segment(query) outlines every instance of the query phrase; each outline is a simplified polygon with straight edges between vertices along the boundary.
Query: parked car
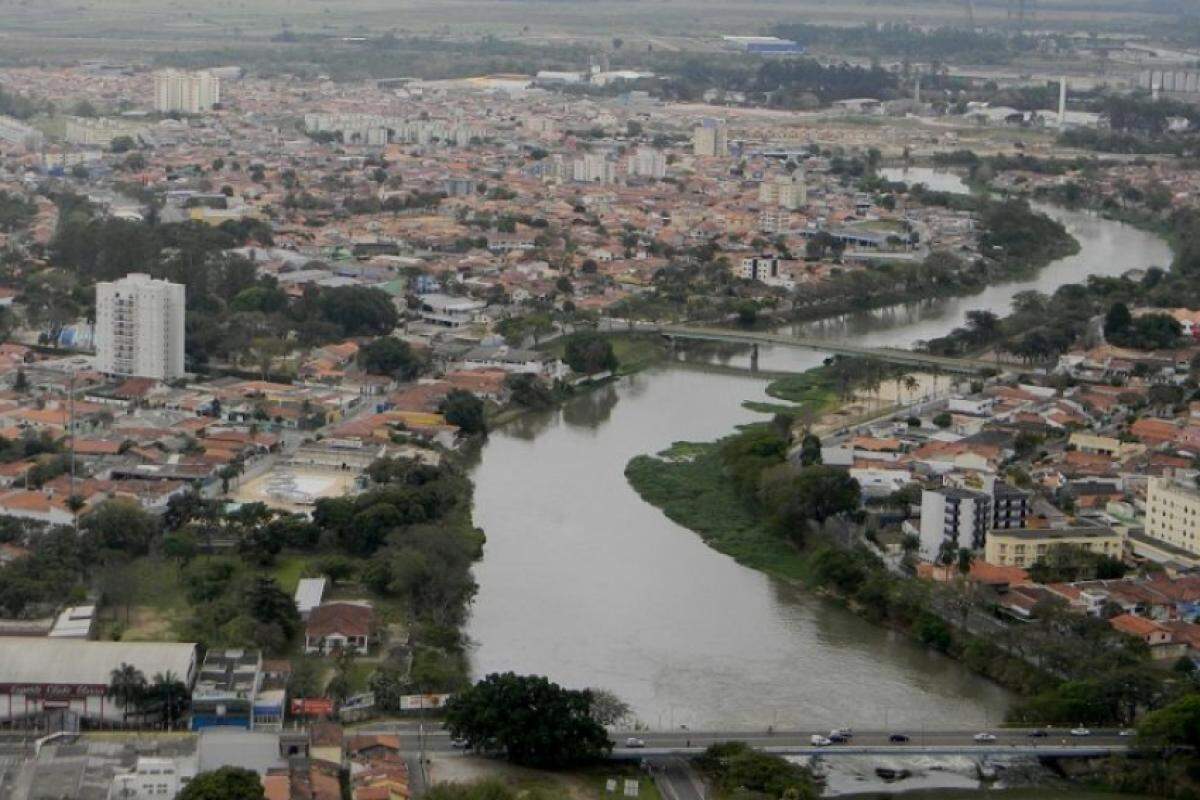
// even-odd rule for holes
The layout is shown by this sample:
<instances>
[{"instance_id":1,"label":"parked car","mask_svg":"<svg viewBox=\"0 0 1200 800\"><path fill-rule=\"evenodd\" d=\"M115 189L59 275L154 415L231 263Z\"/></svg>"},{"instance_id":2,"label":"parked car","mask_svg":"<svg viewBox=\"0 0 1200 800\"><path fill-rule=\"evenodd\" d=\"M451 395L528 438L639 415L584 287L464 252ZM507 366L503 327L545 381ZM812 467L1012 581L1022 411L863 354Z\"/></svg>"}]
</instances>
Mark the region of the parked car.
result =
<instances>
[{"instance_id":1,"label":"parked car","mask_svg":"<svg viewBox=\"0 0 1200 800\"><path fill-rule=\"evenodd\" d=\"M979 732L973 738L975 742L992 742L996 741L996 736L987 732Z\"/></svg>"},{"instance_id":2,"label":"parked car","mask_svg":"<svg viewBox=\"0 0 1200 800\"><path fill-rule=\"evenodd\" d=\"M451 747L457 749L469 749L469 741L464 738L453 738L450 742Z\"/></svg>"},{"instance_id":3,"label":"parked car","mask_svg":"<svg viewBox=\"0 0 1200 800\"><path fill-rule=\"evenodd\" d=\"M1040 729L1031 731L1028 735L1031 738L1046 738L1048 735L1046 731Z\"/></svg>"},{"instance_id":4,"label":"parked car","mask_svg":"<svg viewBox=\"0 0 1200 800\"><path fill-rule=\"evenodd\" d=\"M1091 732L1089 729L1082 727L1078 727L1071 730L1070 732L1072 736L1081 737L1091 736Z\"/></svg>"},{"instance_id":5,"label":"parked car","mask_svg":"<svg viewBox=\"0 0 1200 800\"><path fill-rule=\"evenodd\" d=\"M625 748L644 748L646 745L643 739L635 737L630 737L625 740Z\"/></svg>"},{"instance_id":6,"label":"parked car","mask_svg":"<svg viewBox=\"0 0 1200 800\"><path fill-rule=\"evenodd\" d=\"M833 741L829 738L817 734L811 735L811 742L812 746L823 747L833 744Z\"/></svg>"},{"instance_id":7,"label":"parked car","mask_svg":"<svg viewBox=\"0 0 1200 800\"><path fill-rule=\"evenodd\" d=\"M898 733L894 733L889 736L889 742L894 743L906 743L910 741L910 737L907 735Z\"/></svg>"}]
</instances>

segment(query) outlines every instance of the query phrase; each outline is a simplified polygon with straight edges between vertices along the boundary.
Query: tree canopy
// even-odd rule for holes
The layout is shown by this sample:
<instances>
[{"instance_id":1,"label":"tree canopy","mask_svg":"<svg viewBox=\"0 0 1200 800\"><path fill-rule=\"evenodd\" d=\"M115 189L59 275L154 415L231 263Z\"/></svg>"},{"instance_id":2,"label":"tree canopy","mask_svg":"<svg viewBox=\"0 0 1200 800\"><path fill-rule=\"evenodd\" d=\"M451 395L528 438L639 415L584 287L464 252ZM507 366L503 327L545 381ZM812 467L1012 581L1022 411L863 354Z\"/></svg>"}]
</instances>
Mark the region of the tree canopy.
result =
<instances>
[{"instance_id":1,"label":"tree canopy","mask_svg":"<svg viewBox=\"0 0 1200 800\"><path fill-rule=\"evenodd\" d=\"M225 766L213 771L198 774L177 794L177 800L263 800L265 794L260 778L256 772L238 767Z\"/></svg>"},{"instance_id":2,"label":"tree canopy","mask_svg":"<svg viewBox=\"0 0 1200 800\"><path fill-rule=\"evenodd\" d=\"M509 672L489 675L467 690L450 699L446 707L446 725L454 736L465 739L477 750L503 752L509 760L522 765L543 768L556 768L584 762L606 755L612 746L604 729L593 716L593 699L590 690L567 690L541 676L523 676Z\"/></svg>"}]
</instances>

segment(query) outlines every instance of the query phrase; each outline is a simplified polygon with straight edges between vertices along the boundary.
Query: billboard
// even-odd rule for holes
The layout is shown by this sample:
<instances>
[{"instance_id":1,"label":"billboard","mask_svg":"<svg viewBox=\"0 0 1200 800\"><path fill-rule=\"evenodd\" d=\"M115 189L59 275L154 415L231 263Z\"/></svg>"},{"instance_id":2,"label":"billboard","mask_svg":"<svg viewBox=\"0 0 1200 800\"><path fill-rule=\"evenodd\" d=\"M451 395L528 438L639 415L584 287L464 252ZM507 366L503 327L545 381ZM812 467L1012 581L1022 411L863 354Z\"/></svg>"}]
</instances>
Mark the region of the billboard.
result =
<instances>
[{"instance_id":1,"label":"billboard","mask_svg":"<svg viewBox=\"0 0 1200 800\"><path fill-rule=\"evenodd\" d=\"M404 695L400 697L400 710L405 711L442 708L451 695L447 694L421 694L417 695Z\"/></svg>"},{"instance_id":2,"label":"billboard","mask_svg":"<svg viewBox=\"0 0 1200 800\"><path fill-rule=\"evenodd\" d=\"M291 714L294 716L327 716L332 715L334 707L332 700L325 698L294 698L291 702Z\"/></svg>"}]
</instances>

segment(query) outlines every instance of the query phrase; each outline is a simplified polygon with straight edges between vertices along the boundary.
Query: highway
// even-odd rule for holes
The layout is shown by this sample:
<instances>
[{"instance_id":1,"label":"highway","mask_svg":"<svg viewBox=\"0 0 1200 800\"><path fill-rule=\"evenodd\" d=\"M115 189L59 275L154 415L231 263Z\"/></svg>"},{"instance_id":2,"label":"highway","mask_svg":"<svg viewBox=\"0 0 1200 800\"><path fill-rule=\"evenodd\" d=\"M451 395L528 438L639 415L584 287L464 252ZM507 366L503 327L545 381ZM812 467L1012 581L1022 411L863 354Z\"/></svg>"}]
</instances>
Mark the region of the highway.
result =
<instances>
[{"instance_id":1,"label":"highway","mask_svg":"<svg viewBox=\"0 0 1200 800\"><path fill-rule=\"evenodd\" d=\"M728 741L743 741L760 750L783 755L821 755L825 756L882 754L1045 755L1091 755L1126 750L1133 738L1120 736L1116 729L1095 729L1090 736L1073 736L1064 728L1045 728L1046 737L1031 737L1032 729L995 729L988 732L996 736L995 741L979 742L974 739L979 730L931 731L900 729L889 731L857 731L850 742L814 748L810 740L814 734L829 735L829 730L777 731L771 734L765 732L729 731L615 732L610 734L614 743L613 758L666 760L700 753L711 744ZM421 737L412 723L367 725L361 732L397 733L400 737L402 749L413 753L421 748ZM432 724L425 728L424 749L428 752L462 752L452 745L449 733ZM910 737L907 742L893 742L890 738L895 733ZM628 746L630 738L640 739L644 746Z\"/></svg>"}]
</instances>

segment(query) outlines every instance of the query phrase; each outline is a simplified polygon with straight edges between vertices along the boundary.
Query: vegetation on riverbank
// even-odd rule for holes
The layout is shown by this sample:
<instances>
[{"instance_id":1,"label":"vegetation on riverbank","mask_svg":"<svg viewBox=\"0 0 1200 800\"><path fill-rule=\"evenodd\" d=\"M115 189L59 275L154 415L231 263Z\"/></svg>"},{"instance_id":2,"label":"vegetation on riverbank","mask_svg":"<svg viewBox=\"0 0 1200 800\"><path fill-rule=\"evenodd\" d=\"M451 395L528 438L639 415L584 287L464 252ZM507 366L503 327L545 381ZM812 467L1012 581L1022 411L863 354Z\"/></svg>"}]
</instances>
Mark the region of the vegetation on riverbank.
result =
<instances>
[{"instance_id":1,"label":"vegetation on riverbank","mask_svg":"<svg viewBox=\"0 0 1200 800\"><path fill-rule=\"evenodd\" d=\"M969 668L1027 696L1012 711L1012 721L1027 724L1129 724L1136 710L1159 705L1187 688L1150 669L1146 647L1113 631L1105 622L1049 608L1042 619L1022 626L1006 626L991 620L988 602L955 582L940 584L912 580L889 570L863 533L856 515L857 501L829 504L841 491L831 484L822 484L817 499L797 481L818 467L782 467L787 443L780 429L757 424L715 443L679 443L656 456L637 456L627 465L626 476L642 498L663 510L672 520L699 533L709 545L750 567L822 593L868 619L906 632L914 641L958 659ZM782 469L793 471L785 492L777 491Z\"/></svg>"}]
</instances>

